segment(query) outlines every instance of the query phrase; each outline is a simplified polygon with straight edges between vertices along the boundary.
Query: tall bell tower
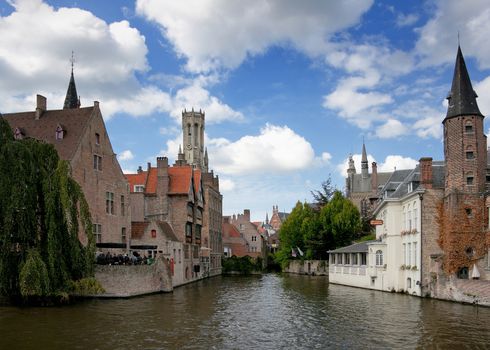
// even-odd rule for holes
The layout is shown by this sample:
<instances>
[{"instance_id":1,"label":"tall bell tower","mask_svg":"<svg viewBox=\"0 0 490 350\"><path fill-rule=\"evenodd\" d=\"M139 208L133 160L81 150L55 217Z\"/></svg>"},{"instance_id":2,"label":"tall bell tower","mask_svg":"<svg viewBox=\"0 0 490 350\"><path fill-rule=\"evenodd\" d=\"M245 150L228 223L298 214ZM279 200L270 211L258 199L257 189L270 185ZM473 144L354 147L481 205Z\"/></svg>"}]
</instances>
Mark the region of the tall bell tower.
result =
<instances>
[{"instance_id":1,"label":"tall bell tower","mask_svg":"<svg viewBox=\"0 0 490 350\"><path fill-rule=\"evenodd\" d=\"M183 152L185 159L189 165L207 171L207 155L204 148L205 113L200 110L198 112L193 109L190 111L183 110L182 115L183 147Z\"/></svg>"}]
</instances>

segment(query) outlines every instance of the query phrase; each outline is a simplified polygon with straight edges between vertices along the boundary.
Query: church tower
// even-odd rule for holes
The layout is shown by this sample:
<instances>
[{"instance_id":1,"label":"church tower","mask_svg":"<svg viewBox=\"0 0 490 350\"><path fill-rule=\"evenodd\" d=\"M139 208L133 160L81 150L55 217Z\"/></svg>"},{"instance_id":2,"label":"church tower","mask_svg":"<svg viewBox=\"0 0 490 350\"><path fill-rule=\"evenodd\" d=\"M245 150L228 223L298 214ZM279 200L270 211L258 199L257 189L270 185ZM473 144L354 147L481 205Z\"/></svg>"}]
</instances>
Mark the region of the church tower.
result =
<instances>
[{"instance_id":1,"label":"church tower","mask_svg":"<svg viewBox=\"0 0 490 350\"><path fill-rule=\"evenodd\" d=\"M459 45L457 54L451 90L448 96L448 107L447 114L443 122L444 136L444 155L446 164L445 177L445 196L453 192L479 194L485 191L487 159L487 141L484 132L484 118L479 109L476 101L477 95L473 89L461 49Z\"/></svg>"},{"instance_id":2,"label":"church tower","mask_svg":"<svg viewBox=\"0 0 490 350\"><path fill-rule=\"evenodd\" d=\"M200 110L198 112L193 109L190 111L183 110L182 115L182 125L184 149L183 151L185 159L190 166L201 169L206 172L208 166L207 153L204 148L205 113Z\"/></svg>"}]
</instances>

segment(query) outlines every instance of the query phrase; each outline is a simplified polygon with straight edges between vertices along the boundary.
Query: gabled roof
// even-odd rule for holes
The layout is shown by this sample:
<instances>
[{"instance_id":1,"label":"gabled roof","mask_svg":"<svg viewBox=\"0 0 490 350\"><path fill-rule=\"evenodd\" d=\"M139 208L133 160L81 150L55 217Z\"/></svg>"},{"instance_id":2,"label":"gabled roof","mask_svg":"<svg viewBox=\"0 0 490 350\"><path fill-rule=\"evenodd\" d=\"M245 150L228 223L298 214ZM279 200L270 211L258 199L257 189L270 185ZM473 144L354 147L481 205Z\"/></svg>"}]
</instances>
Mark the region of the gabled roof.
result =
<instances>
[{"instance_id":1,"label":"gabled roof","mask_svg":"<svg viewBox=\"0 0 490 350\"><path fill-rule=\"evenodd\" d=\"M478 97L472 87L471 81L468 73L462 52L460 47L458 45L458 50L456 60L453 78L451 90L447 98L448 100L448 107L446 119L462 115L482 115L478 107L476 99Z\"/></svg>"},{"instance_id":2,"label":"gabled roof","mask_svg":"<svg viewBox=\"0 0 490 350\"><path fill-rule=\"evenodd\" d=\"M241 236L240 232L239 231L233 224L227 223L223 223L222 226L222 232L223 238L229 237L233 237L240 238Z\"/></svg>"},{"instance_id":3,"label":"gabled roof","mask_svg":"<svg viewBox=\"0 0 490 350\"><path fill-rule=\"evenodd\" d=\"M17 127L20 128L26 137L34 138L54 145L61 159L70 161L78 147L84 132L94 112L94 106L89 107L58 110L49 110L44 112L39 119L35 119L35 111L30 112L12 113L2 115L14 131ZM56 140L56 128L61 124L66 132L62 140Z\"/></svg>"},{"instance_id":4,"label":"gabled roof","mask_svg":"<svg viewBox=\"0 0 490 350\"><path fill-rule=\"evenodd\" d=\"M143 238L144 234L150 223L149 221L143 221L139 222L131 221L131 239L139 239ZM173 241L179 241L174 232L173 228L167 222L163 221L157 221L156 223L167 239Z\"/></svg>"}]
</instances>

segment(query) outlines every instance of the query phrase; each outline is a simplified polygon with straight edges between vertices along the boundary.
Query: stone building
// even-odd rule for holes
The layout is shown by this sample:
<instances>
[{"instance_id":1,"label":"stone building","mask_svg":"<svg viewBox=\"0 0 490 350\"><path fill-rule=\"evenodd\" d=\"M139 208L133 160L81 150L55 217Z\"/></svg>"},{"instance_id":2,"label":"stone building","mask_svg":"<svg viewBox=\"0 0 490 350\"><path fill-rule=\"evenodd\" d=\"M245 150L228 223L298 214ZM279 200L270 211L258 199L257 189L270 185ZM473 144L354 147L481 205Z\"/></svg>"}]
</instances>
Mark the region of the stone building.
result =
<instances>
[{"instance_id":1,"label":"stone building","mask_svg":"<svg viewBox=\"0 0 490 350\"><path fill-rule=\"evenodd\" d=\"M47 98L37 94L37 104L35 110L26 112L6 114L2 115L10 125L16 139L32 138L53 144L57 151L60 158L69 162L73 178L80 184L89 206L96 242L99 246L116 247L120 249L125 249L130 235L131 225L128 184L123 174L111 144L97 100L91 107L81 107L72 70L63 109L53 110L47 110ZM84 244L85 238L79 237Z\"/></svg>"},{"instance_id":2,"label":"stone building","mask_svg":"<svg viewBox=\"0 0 490 350\"><path fill-rule=\"evenodd\" d=\"M345 186L346 197L352 201L356 206L360 212L362 218L368 218L371 216L373 208L378 198L378 193L390 177L393 172L382 172L378 173L376 161L372 163L372 172L369 173L367 154L365 145L363 141L361 164L361 174L357 173L352 155L349 156L349 166L347 170L346 187Z\"/></svg>"}]
</instances>

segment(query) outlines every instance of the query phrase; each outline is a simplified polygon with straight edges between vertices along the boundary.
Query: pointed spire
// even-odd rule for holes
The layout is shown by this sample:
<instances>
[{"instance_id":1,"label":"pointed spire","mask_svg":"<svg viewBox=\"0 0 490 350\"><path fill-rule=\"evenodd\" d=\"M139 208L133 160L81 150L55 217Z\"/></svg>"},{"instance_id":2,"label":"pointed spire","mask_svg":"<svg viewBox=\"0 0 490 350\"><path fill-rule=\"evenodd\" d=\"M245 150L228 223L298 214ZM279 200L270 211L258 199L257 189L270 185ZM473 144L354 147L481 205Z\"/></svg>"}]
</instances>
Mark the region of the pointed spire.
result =
<instances>
[{"instance_id":1,"label":"pointed spire","mask_svg":"<svg viewBox=\"0 0 490 350\"><path fill-rule=\"evenodd\" d=\"M209 164L207 147L205 148L204 161L205 166L207 166Z\"/></svg>"},{"instance_id":2,"label":"pointed spire","mask_svg":"<svg viewBox=\"0 0 490 350\"><path fill-rule=\"evenodd\" d=\"M363 178L367 178L368 176L368 162L366 149L365 144L363 139L362 155L361 164L361 173Z\"/></svg>"},{"instance_id":3,"label":"pointed spire","mask_svg":"<svg viewBox=\"0 0 490 350\"><path fill-rule=\"evenodd\" d=\"M269 223L268 212L266 212L266 219L265 222L267 226Z\"/></svg>"},{"instance_id":4,"label":"pointed spire","mask_svg":"<svg viewBox=\"0 0 490 350\"><path fill-rule=\"evenodd\" d=\"M478 97L473 89L460 46L458 44L458 49L455 66L451 90L447 97L448 101L448 107L446 119L462 115L482 115L478 107L476 99Z\"/></svg>"},{"instance_id":5,"label":"pointed spire","mask_svg":"<svg viewBox=\"0 0 490 350\"><path fill-rule=\"evenodd\" d=\"M74 66L74 53L72 50L71 65L71 76L64 103L64 105L63 109L68 109L79 108L80 106L80 100L77 92L75 83L73 70Z\"/></svg>"},{"instance_id":6,"label":"pointed spire","mask_svg":"<svg viewBox=\"0 0 490 350\"><path fill-rule=\"evenodd\" d=\"M356 172L356 170L352 154L349 154L349 163L347 173L350 174L355 174Z\"/></svg>"}]
</instances>

